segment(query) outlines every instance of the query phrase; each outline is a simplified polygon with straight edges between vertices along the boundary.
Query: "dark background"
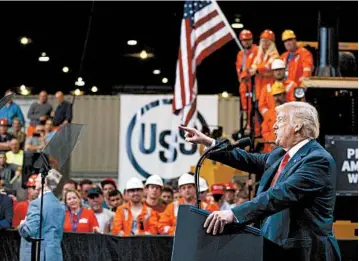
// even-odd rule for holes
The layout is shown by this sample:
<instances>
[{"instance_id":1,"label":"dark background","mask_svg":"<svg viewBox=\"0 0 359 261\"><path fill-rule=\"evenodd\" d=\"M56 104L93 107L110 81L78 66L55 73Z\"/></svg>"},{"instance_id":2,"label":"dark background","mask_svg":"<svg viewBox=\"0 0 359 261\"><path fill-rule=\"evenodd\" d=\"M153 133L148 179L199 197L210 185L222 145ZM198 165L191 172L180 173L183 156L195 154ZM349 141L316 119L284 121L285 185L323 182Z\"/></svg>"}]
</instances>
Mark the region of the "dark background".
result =
<instances>
[{"instance_id":1,"label":"dark background","mask_svg":"<svg viewBox=\"0 0 359 261\"><path fill-rule=\"evenodd\" d=\"M165 85L161 82L162 76L169 79L168 85L173 86L175 79L175 72L180 34L180 25L183 14L183 2L69 2L0 2L1 43L1 62L1 89L15 88L23 84L32 87L33 95L45 88L50 94L61 89L66 93L77 88L74 83L80 75L87 84L82 88L87 94L94 84L99 88L99 94L112 94L113 85ZM317 41L317 24L318 10L337 14L339 18L339 41L344 42L357 42L358 36L358 2L257 2L223 2L219 1L219 5L230 24L234 21L235 16L239 15L244 27L252 30L257 43L260 33L265 29L271 29L275 32L277 47L280 52L285 51L280 38L283 29L293 29L300 41ZM206 59L198 69L199 94L209 94L227 91L237 95L238 83L235 68L235 61L238 50L236 43L232 41ZM143 60L125 55L139 52L143 49L155 54L155 58ZM86 51L82 65L81 61L91 13L92 19ZM43 51L51 58L48 63L42 63L37 60ZM20 39L23 35L32 39L32 43L25 46L20 44ZM127 46L127 40L134 39L138 40L138 46ZM162 70L161 75L153 75L152 71L157 68ZM68 66L71 72L66 74L62 72L63 66Z\"/></svg>"}]
</instances>

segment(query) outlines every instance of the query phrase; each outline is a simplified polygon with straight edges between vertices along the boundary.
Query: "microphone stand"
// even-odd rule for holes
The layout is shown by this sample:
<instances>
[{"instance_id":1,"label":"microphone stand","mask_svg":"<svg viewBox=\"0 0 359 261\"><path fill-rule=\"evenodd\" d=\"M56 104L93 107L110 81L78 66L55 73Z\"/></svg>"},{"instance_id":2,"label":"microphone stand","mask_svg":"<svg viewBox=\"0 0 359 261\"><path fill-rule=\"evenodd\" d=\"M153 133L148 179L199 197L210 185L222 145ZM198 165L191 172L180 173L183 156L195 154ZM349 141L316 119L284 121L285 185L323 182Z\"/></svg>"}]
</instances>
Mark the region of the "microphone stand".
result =
<instances>
[{"instance_id":1,"label":"microphone stand","mask_svg":"<svg viewBox=\"0 0 359 261\"><path fill-rule=\"evenodd\" d=\"M252 108L250 118L250 137L253 142L251 143L250 150L251 153L254 153L255 147L254 143L255 145L254 139L256 135L255 134L255 121L257 106L256 107L257 101L256 103L255 80L253 75L251 78L252 93L251 91L251 102ZM252 186L248 185L248 195L250 201L251 199ZM251 174L249 171L248 176L248 181L251 180Z\"/></svg>"},{"instance_id":2,"label":"microphone stand","mask_svg":"<svg viewBox=\"0 0 359 261\"><path fill-rule=\"evenodd\" d=\"M37 238L33 238L31 239L32 243L31 256L31 261L40 261L41 259L41 241L43 240L42 236L42 232L43 212L43 195L44 191L45 179L48 174L49 170L50 170L48 161L43 152L41 152L41 156L44 162L43 163L43 168L41 172L41 181L42 187L41 185L40 204L40 211L39 232L39 237Z\"/></svg>"},{"instance_id":3,"label":"microphone stand","mask_svg":"<svg viewBox=\"0 0 359 261\"><path fill-rule=\"evenodd\" d=\"M229 141L230 140L226 139L213 146L215 147L210 148L203 153L198 162L196 166L195 171L194 177L195 177L196 196L196 206L199 210L200 208L200 197L199 184L199 180L200 174L199 176L201 166L204 160L213 152L224 144L229 143Z\"/></svg>"}]
</instances>

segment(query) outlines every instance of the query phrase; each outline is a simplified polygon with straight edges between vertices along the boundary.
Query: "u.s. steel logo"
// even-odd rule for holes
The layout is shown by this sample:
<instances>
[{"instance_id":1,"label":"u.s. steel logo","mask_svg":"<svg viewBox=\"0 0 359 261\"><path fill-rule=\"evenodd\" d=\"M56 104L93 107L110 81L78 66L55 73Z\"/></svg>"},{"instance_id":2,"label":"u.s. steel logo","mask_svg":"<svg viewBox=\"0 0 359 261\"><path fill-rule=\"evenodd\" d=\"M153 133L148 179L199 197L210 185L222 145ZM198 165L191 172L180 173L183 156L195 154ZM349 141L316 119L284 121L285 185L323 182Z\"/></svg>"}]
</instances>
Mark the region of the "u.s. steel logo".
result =
<instances>
[{"instance_id":1,"label":"u.s. steel logo","mask_svg":"<svg viewBox=\"0 0 359 261\"><path fill-rule=\"evenodd\" d=\"M153 174L157 174L164 178L173 178L172 173L157 173L162 170L171 165L176 168L182 168L181 163L188 165L188 159L199 151L197 144L191 144L185 141L184 132L177 128L180 123L179 119L173 119L172 122L168 122L168 112L171 112L172 98L159 99L149 103L138 110L136 114L131 118L126 134L126 148L129 161L139 174L146 178ZM197 115L196 128L200 130L204 126L208 126L202 115L198 111ZM188 171L189 166L185 166L183 171Z\"/></svg>"}]
</instances>

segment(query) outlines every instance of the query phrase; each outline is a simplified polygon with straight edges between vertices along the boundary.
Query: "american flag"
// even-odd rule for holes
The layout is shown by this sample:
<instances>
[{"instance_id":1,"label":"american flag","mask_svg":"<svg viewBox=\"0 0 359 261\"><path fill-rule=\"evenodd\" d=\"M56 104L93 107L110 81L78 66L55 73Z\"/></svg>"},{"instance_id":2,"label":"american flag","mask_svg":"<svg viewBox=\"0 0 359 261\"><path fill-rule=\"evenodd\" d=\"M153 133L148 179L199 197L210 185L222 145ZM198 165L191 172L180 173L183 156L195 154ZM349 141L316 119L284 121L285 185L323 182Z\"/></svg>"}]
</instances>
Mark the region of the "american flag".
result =
<instances>
[{"instance_id":1,"label":"american flag","mask_svg":"<svg viewBox=\"0 0 359 261\"><path fill-rule=\"evenodd\" d=\"M184 15L182 20L181 29L180 45L176 71L176 77L172 107L173 107L173 113L181 115L182 123L185 126L194 126L195 119L197 118L197 92L196 67L200 65L202 61L212 53L233 39L237 40L235 35L218 5L215 1L186 1L184 5Z\"/></svg>"}]
</instances>

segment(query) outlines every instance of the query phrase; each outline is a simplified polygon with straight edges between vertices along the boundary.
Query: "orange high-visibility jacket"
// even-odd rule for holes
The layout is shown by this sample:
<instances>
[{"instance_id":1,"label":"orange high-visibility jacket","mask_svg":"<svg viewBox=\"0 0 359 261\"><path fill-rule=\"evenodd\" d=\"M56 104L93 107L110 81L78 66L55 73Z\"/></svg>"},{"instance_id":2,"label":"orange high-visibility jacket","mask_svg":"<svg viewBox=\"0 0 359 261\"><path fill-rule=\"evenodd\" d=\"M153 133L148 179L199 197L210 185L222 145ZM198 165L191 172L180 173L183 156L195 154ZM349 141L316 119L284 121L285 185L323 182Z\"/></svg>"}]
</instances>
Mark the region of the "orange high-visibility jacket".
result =
<instances>
[{"instance_id":1,"label":"orange high-visibility jacket","mask_svg":"<svg viewBox=\"0 0 359 261\"><path fill-rule=\"evenodd\" d=\"M255 77L255 89L257 102L260 98L261 92L264 87L269 83L273 82L274 80L271 69L271 65L274 60L279 57L279 55L277 51L273 51L266 56L262 53L258 58L260 59L255 60L253 65L251 66L257 69L257 73Z\"/></svg>"},{"instance_id":2,"label":"orange high-visibility jacket","mask_svg":"<svg viewBox=\"0 0 359 261\"><path fill-rule=\"evenodd\" d=\"M250 76L248 72L248 70L252 65L254 60L257 55L258 47L257 45L253 44L250 49L246 50L242 50L238 52L237 56L236 65L237 74L239 83L240 83L239 88L240 97L243 110L247 110L250 105L247 105L247 99L246 95L252 91L251 86Z\"/></svg>"},{"instance_id":3,"label":"orange high-visibility jacket","mask_svg":"<svg viewBox=\"0 0 359 261\"><path fill-rule=\"evenodd\" d=\"M272 90L271 86L275 83L273 81L272 83L268 83L263 89L259 100L259 105L258 103L259 110L264 120L267 116L266 115L269 110L273 110L276 106L275 101L272 94L271 95ZM283 81L283 85L285 86L286 90L286 101L289 102L294 101L296 100L294 96L294 89L298 86L295 82L288 79L287 79Z\"/></svg>"},{"instance_id":4,"label":"orange high-visibility jacket","mask_svg":"<svg viewBox=\"0 0 359 261\"><path fill-rule=\"evenodd\" d=\"M160 213L159 223L158 228L160 234L170 235L174 235L175 231L177 218L178 210L179 206L183 204L184 204L184 199L179 199L181 200L175 201L173 202L168 205L167 206L164 212ZM206 202L201 202L201 208L211 212L220 210L219 207L214 204L204 203Z\"/></svg>"},{"instance_id":5,"label":"orange high-visibility jacket","mask_svg":"<svg viewBox=\"0 0 359 261\"><path fill-rule=\"evenodd\" d=\"M312 74L314 67L312 54L306 49L302 47L298 47L295 53L294 52L294 56L288 63L288 59L290 52L286 52L281 55L281 59L285 62L286 68L287 79L294 81L298 86L303 80L303 78L310 77Z\"/></svg>"},{"instance_id":6,"label":"orange high-visibility jacket","mask_svg":"<svg viewBox=\"0 0 359 261\"><path fill-rule=\"evenodd\" d=\"M275 123L276 118L276 114L274 109L272 109L267 112L267 116L262 123L261 128L262 126L261 132L262 130L262 137L265 142L274 142L275 140L275 138L273 126ZM270 152L272 150L270 144L265 144L264 147L263 152L266 153Z\"/></svg>"},{"instance_id":7,"label":"orange high-visibility jacket","mask_svg":"<svg viewBox=\"0 0 359 261\"><path fill-rule=\"evenodd\" d=\"M113 225L112 234L121 236L125 237L127 236L131 236L131 232L132 228L133 220L131 208L131 203L130 201L117 208L114 218ZM154 235L158 234L158 221L159 217L157 212L148 207L143 204L141 212L137 218L137 228L135 232L136 235Z\"/></svg>"}]
</instances>

